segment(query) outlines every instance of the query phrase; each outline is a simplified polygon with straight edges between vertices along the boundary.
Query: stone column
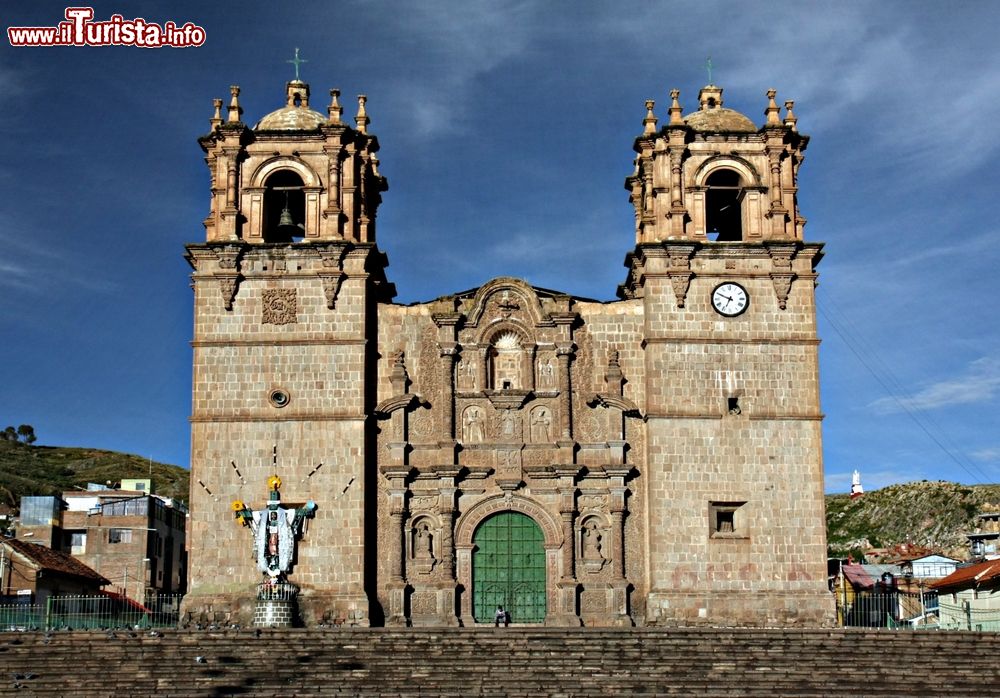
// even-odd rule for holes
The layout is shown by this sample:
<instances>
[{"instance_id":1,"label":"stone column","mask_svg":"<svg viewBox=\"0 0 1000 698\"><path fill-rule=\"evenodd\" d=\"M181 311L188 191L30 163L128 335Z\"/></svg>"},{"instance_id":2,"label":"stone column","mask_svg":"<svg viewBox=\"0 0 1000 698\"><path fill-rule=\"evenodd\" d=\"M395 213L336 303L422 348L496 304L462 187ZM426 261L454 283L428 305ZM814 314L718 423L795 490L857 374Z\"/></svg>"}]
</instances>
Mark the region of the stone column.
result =
<instances>
[{"instance_id":1,"label":"stone column","mask_svg":"<svg viewBox=\"0 0 1000 698\"><path fill-rule=\"evenodd\" d=\"M609 508L611 521L612 577L610 584L611 597L609 610L616 616L616 625L630 626L634 623L628 613L628 582L626 577L625 558L624 519L626 508L625 498L627 490L623 482L628 472L628 467L607 467L606 471L611 481L610 488Z\"/></svg>"},{"instance_id":2,"label":"stone column","mask_svg":"<svg viewBox=\"0 0 1000 698\"><path fill-rule=\"evenodd\" d=\"M439 406L441 410L441 420L440 431L449 440L453 440L455 436L454 423L454 369L455 359L458 353L458 345L454 342L441 342L439 345L441 362L439 367L442 389L441 402Z\"/></svg>"},{"instance_id":3,"label":"stone column","mask_svg":"<svg viewBox=\"0 0 1000 698\"><path fill-rule=\"evenodd\" d=\"M521 389L531 391L535 390L535 360L536 348L533 346L523 348L521 372L522 376L522 384Z\"/></svg>"},{"instance_id":4,"label":"stone column","mask_svg":"<svg viewBox=\"0 0 1000 698\"><path fill-rule=\"evenodd\" d=\"M406 618L404 614L404 599L406 584L405 525L406 521L405 500L406 502L405 472L401 471L386 474L390 481L389 496L389 529L391 533L386 552L388 563L388 586L389 606L386 621L387 625L406 625Z\"/></svg>"},{"instance_id":5,"label":"stone column","mask_svg":"<svg viewBox=\"0 0 1000 698\"><path fill-rule=\"evenodd\" d=\"M235 213L236 209L237 183L237 163L239 152L237 149L227 149L223 151L226 157L227 171L226 196L226 213Z\"/></svg>"},{"instance_id":6,"label":"stone column","mask_svg":"<svg viewBox=\"0 0 1000 698\"><path fill-rule=\"evenodd\" d=\"M440 565L443 575L450 581L455 581L455 554L453 540L453 531L455 511L455 496L457 489L452 485L453 478L449 477L440 484L439 494L438 513L442 524L440 545L441 555Z\"/></svg>"},{"instance_id":7,"label":"stone column","mask_svg":"<svg viewBox=\"0 0 1000 698\"><path fill-rule=\"evenodd\" d=\"M557 345L556 352L559 368L558 384L560 393L559 397L560 411L560 439L569 441L572 437L571 391L570 361L574 347L573 342L562 342Z\"/></svg>"},{"instance_id":8,"label":"stone column","mask_svg":"<svg viewBox=\"0 0 1000 698\"><path fill-rule=\"evenodd\" d=\"M478 384L479 390L485 390L496 387L490 385L489 378L489 345L479 348L479 379Z\"/></svg>"},{"instance_id":9,"label":"stone column","mask_svg":"<svg viewBox=\"0 0 1000 698\"><path fill-rule=\"evenodd\" d=\"M560 514L562 525L564 542L562 559L563 573L562 577L564 582L571 582L575 581L575 574L574 563L576 543L576 538L574 528L574 509L567 510L561 509Z\"/></svg>"}]
</instances>

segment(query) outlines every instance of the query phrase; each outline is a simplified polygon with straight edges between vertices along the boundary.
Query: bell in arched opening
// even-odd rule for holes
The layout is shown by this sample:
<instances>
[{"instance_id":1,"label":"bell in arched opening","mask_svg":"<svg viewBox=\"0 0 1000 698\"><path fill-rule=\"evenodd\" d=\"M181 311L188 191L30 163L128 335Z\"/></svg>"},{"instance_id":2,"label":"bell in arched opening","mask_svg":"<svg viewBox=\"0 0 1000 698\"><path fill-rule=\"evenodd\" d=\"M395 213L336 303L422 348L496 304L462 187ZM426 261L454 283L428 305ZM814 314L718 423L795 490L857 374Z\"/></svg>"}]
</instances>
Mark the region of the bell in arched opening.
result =
<instances>
[{"instance_id":1,"label":"bell in arched opening","mask_svg":"<svg viewBox=\"0 0 1000 698\"><path fill-rule=\"evenodd\" d=\"M738 172L727 169L721 169L712 173L706 180L707 188L705 201L706 211L706 227L708 238L714 241L739 241L743 239L742 204L744 193Z\"/></svg>"},{"instance_id":2,"label":"bell in arched opening","mask_svg":"<svg viewBox=\"0 0 1000 698\"><path fill-rule=\"evenodd\" d=\"M280 170L269 177L266 183L265 198L265 223L263 232L264 242L292 242L303 237L305 233L305 206L303 182L297 174L289 170Z\"/></svg>"}]
</instances>

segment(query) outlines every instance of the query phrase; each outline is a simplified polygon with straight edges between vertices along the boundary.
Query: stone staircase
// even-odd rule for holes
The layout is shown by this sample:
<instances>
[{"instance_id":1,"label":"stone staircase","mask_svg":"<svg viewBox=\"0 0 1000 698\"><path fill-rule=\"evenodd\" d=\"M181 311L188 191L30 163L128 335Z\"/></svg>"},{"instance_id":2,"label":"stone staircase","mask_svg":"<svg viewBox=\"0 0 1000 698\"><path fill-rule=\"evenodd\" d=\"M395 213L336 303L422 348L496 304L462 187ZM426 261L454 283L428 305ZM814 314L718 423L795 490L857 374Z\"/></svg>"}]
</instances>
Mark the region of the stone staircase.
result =
<instances>
[{"instance_id":1,"label":"stone staircase","mask_svg":"<svg viewBox=\"0 0 1000 698\"><path fill-rule=\"evenodd\" d=\"M196 696L541 696L822 696L1000 696L1000 633L818 629L559 629L520 627L490 629L349 629L96 631L0 633L0 695L86 697L155 696L185 698Z\"/></svg>"}]
</instances>

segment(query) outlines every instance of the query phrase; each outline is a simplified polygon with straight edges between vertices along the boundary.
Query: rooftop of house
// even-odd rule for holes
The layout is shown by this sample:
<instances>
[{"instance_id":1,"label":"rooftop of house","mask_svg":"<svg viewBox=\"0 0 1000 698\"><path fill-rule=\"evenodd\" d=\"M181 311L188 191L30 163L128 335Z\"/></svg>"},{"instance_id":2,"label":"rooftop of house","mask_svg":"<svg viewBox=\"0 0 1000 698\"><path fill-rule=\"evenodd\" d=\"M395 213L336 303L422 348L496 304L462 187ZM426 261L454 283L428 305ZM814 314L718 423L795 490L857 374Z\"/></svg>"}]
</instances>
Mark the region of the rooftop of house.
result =
<instances>
[{"instance_id":1,"label":"rooftop of house","mask_svg":"<svg viewBox=\"0 0 1000 698\"><path fill-rule=\"evenodd\" d=\"M988 560L983 562L972 564L958 569L950 575L931 585L931 588L940 591L956 591L969 588L980 588L984 586L1000 584L1000 560Z\"/></svg>"},{"instance_id":2,"label":"rooftop of house","mask_svg":"<svg viewBox=\"0 0 1000 698\"><path fill-rule=\"evenodd\" d=\"M0 545L7 548L13 556L18 556L25 560L36 569L91 580L100 585L109 584L110 581L91 568L70 555L38 544L15 539L2 539Z\"/></svg>"}]
</instances>

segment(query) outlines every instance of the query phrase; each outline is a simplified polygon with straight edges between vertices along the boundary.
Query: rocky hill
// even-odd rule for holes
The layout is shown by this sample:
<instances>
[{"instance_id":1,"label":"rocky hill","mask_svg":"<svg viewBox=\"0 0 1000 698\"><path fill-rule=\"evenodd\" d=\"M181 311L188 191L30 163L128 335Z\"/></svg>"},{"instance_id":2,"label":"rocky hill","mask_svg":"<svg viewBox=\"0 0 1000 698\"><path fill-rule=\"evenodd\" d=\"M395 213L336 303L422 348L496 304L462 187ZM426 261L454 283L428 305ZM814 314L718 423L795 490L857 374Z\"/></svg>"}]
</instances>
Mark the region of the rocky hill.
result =
<instances>
[{"instance_id":1,"label":"rocky hill","mask_svg":"<svg viewBox=\"0 0 1000 698\"><path fill-rule=\"evenodd\" d=\"M1000 485L964 485L942 481L922 481L895 485L866 493L853 501L848 494L826 495L828 546L831 557L845 557L852 552L858 558L858 552L869 547L889 547L904 543L927 547L964 560L969 549L965 534L975 528L977 513L1000 510Z\"/></svg>"},{"instance_id":2,"label":"rocky hill","mask_svg":"<svg viewBox=\"0 0 1000 698\"><path fill-rule=\"evenodd\" d=\"M85 488L88 482L105 483L116 483L125 478L152 478L155 493L187 502L188 495L189 471L177 466L155 462L139 456L98 449L40 446L8 441L0 441L0 510L10 511L18 509L21 496L56 494L76 488Z\"/></svg>"}]
</instances>

